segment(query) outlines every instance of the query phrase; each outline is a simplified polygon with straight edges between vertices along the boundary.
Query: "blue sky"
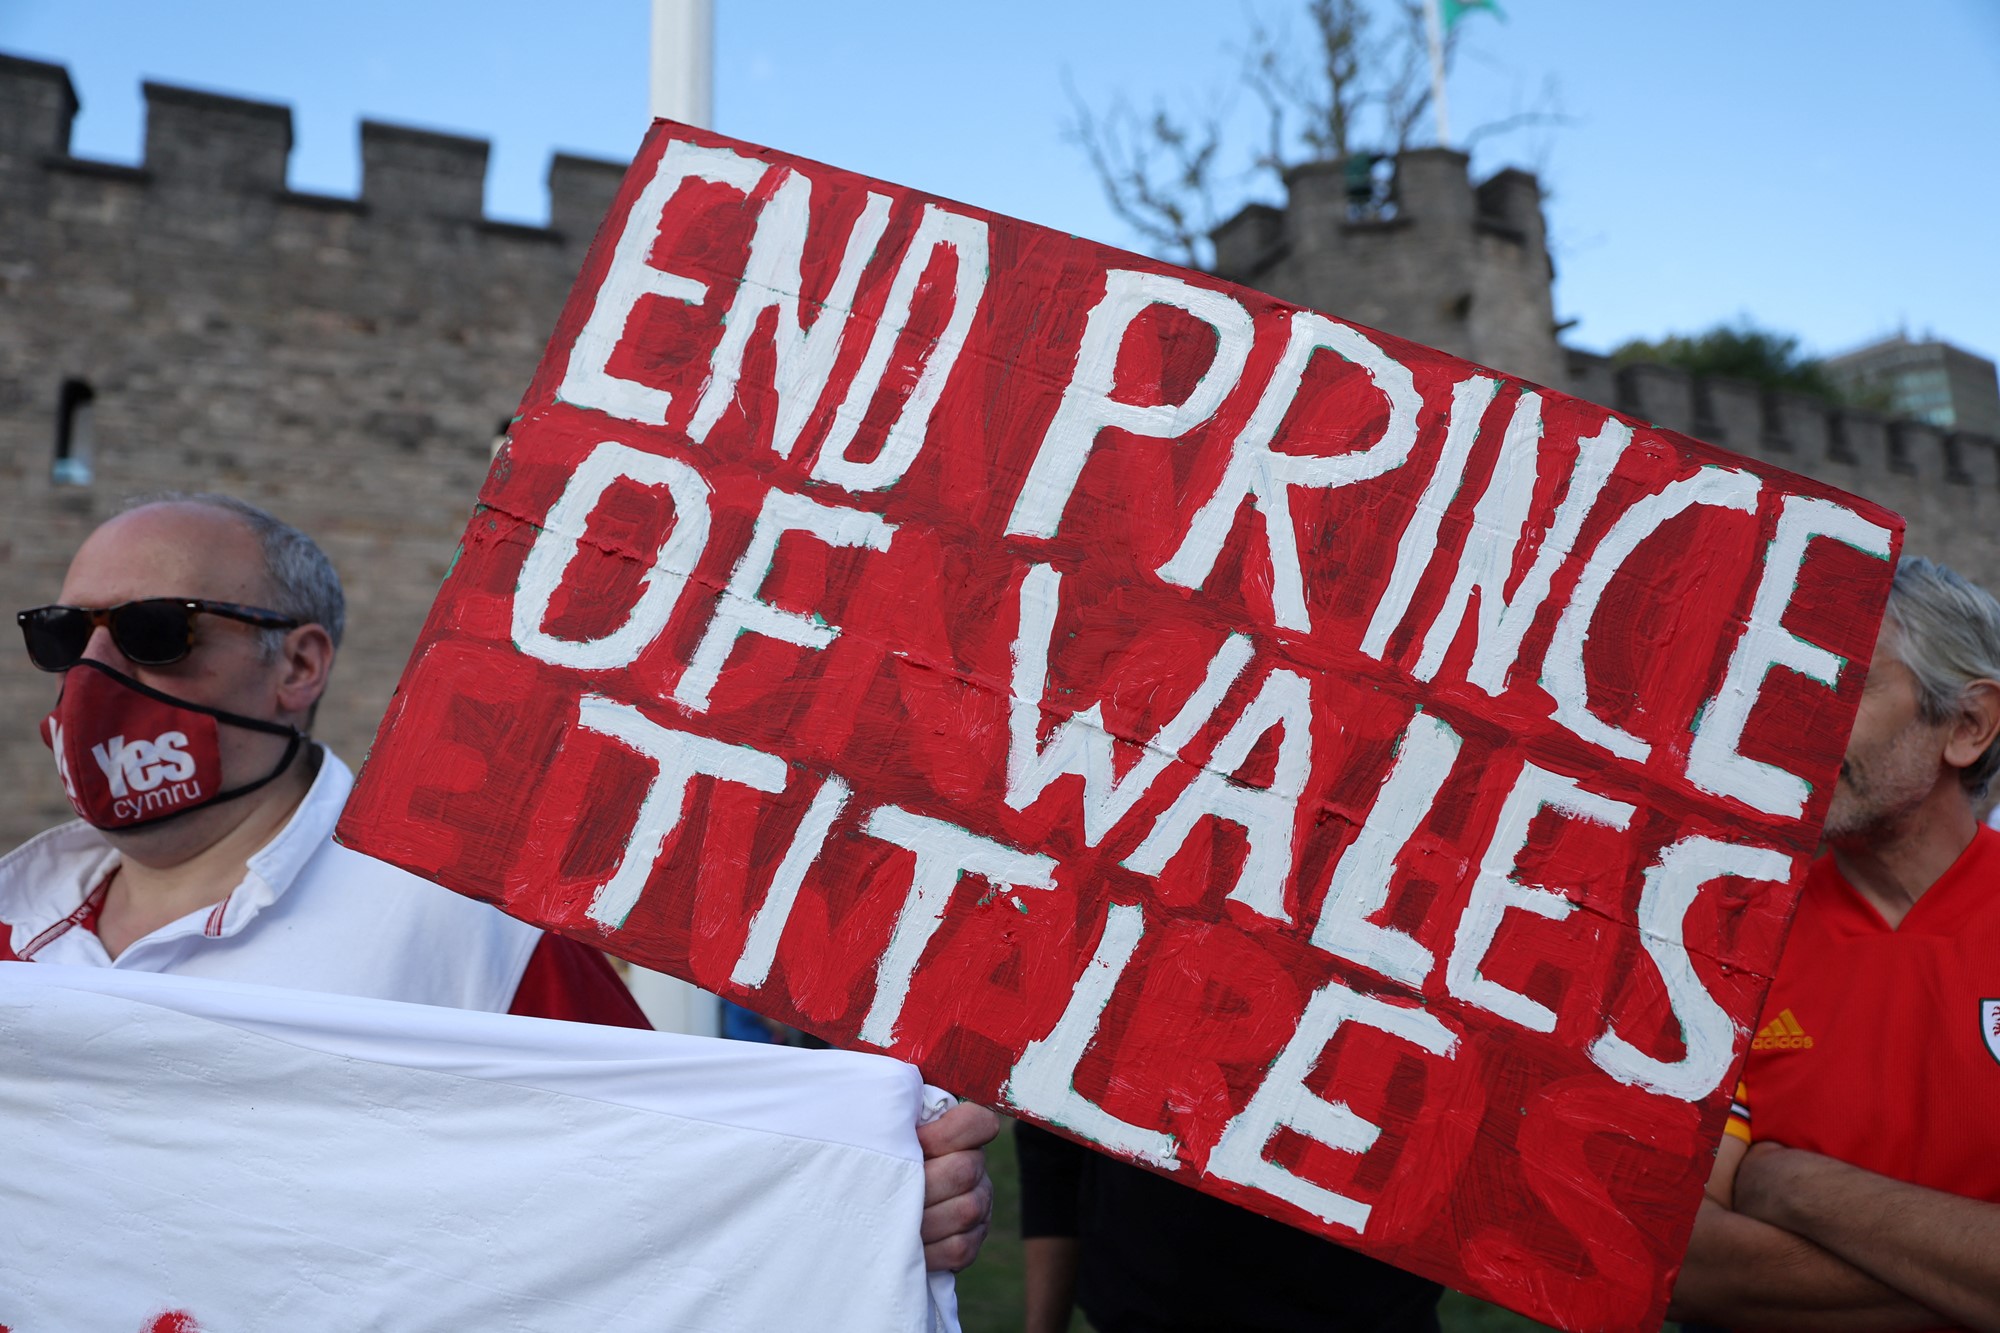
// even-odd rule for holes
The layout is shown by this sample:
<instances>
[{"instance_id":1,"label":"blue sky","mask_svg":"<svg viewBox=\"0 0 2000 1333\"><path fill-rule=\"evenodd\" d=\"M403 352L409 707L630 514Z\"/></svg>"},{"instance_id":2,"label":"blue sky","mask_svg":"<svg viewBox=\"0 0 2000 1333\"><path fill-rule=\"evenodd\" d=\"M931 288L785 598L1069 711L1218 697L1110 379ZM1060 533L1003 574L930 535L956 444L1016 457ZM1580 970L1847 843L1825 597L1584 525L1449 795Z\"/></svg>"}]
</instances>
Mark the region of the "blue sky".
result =
<instances>
[{"instance_id":1,"label":"blue sky","mask_svg":"<svg viewBox=\"0 0 2000 1333\"><path fill-rule=\"evenodd\" d=\"M1476 168L1525 165L1542 175L1558 272L1557 307L1575 343L1593 348L1746 316L1830 353L1903 327L2000 357L2000 146L2000 5L1991 0L1654 0L1504 0L1506 21L1473 16L1451 90L1455 129L1495 121L1532 103L1552 79L1570 123L1481 142ZM470 133L494 141L488 211L515 221L545 217L542 179L551 150L628 156L646 118L648 0L450 0L345 0L344 4L224 0L0 0L0 50L65 63L83 101L72 151L121 162L139 158L142 78L290 103L295 115L294 187L352 194L358 187L356 123L362 116ZM907 0L838 4L802 0L717 0L716 129L1111 243L1138 243L1106 206L1082 154L1065 139L1069 83L1100 108L1114 96L1198 107L1232 87L1249 21L1281 25L1303 7L1299 0L1022 0L986 6Z\"/></svg>"}]
</instances>

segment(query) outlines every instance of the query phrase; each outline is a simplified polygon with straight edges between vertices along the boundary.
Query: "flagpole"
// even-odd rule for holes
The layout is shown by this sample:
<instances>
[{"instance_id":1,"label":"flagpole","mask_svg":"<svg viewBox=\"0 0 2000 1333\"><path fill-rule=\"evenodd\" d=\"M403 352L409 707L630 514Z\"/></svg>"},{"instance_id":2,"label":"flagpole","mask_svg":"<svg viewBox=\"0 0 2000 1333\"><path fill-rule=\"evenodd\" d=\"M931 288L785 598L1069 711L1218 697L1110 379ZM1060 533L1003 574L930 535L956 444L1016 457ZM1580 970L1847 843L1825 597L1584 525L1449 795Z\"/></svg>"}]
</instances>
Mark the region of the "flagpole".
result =
<instances>
[{"instance_id":1,"label":"flagpole","mask_svg":"<svg viewBox=\"0 0 2000 1333\"><path fill-rule=\"evenodd\" d=\"M1440 11L1440 0L1425 0L1425 14L1432 78L1432 88L1439 147L1449 147L1451 137L1446 90L1446 79L1444 29Z\"/></svg>"},{"instance_id":2,"label":"flagpole","mask_svg":"<svg viewBox=\"0 0 2000 1333\"><path fill-rule=\"evenodd\" d=\"M713 0L651 0L649 115L709 129L713 118ZM708 1037L721 1035L721 1013L719 997L679 978L634 965L624 971L625 982L648 1019L656 1030Z\"/></svg>"},{"instance_id":3,"label":"flagpole","mask_svg":"<svg viewBox=\"0 0 2000 1333\"><path fill-rule=\"evenodd\" d=\"M652 0L650 114L708 129L711 125L713 109L713 0Z\"/></svg>"}]
</instances>

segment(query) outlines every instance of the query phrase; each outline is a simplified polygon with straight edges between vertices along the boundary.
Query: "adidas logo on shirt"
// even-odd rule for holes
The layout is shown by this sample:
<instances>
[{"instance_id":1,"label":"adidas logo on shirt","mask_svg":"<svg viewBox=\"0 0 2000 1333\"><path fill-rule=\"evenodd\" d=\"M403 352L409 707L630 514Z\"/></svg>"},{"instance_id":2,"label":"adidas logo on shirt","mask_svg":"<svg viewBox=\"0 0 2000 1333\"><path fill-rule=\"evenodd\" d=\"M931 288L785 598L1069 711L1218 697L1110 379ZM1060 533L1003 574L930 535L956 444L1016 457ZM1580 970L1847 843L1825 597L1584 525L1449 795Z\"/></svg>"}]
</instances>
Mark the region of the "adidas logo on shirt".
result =
<instances>
[{"instance_id":1,"label":"adidas logo on shirt","mask_svg":"<svg viewBox=\"0 0 2000 1333\"><path fill-rule=\"evenodd\" d=\"M1786 1007L1777 1017L1758 1031L1751 1044L1752 1051L1797 1050L1811 1049L1814 1044L1813 1038L1806 1034L1791 1010Z\"/></svg>"}]
</instances>

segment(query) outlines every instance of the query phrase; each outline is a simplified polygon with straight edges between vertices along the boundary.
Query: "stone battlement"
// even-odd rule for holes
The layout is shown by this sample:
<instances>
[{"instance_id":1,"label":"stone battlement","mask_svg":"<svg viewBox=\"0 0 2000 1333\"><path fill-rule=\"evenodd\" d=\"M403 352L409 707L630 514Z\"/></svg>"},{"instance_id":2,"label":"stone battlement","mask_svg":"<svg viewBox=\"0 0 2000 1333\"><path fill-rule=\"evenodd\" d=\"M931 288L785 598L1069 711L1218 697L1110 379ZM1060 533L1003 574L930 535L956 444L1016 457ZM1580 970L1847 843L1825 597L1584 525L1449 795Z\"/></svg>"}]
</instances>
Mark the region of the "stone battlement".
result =
<instances>
[{"instance_id":1,"label":"stone battlement","mask_svg":"<svg viewBox=\"0 0 2000 1333\"><path fill-rule=\"evenodd\" d=\"M362 183L357 198L291 190L285 181L295 131L288 106L148 82L143 159L137 167L93 161L71 154L76 91L63 66L0 55L0 488L14 503L0 533L0 604L12 610L52 600L69 556L91 528L132 496L165 489L229 491L309 531L328 550L346 585L354 617L316 732L354 762L370 742L503 430L528 382L625 166L558 153L549 164L550 217L543 227L502 223L483 216L487 141L375 121L360 124ZM0 735L0 785L18 797L0 815L0 850L65 816L67 807L31 724ZM0 717L31 720L47 709L52 685L16 652L0 655Z\"/></svg>"},{"instance_id":2,"label":"stone battlement","mask_svg":"<svg viewBox=\"0 0 2000 1333\"><path fill-rule=\"evenodd\" d=\"M382 226L462 226L513 240L588 240L620 180L626 164L557 153L549 171L550 223L545 229L493 222L482 213L489 144L482 139L368 120L360 124L362 181L358 199L289 190L285 180L294 137L289 106L152 82L142 84L146 109L143 161L136 168L71 156L71 131L79 103L67 70L59 65L0 54L0 187L16 191L138 190L185 203L208 220L223 199L289 210L352 212Z\"/></svg>"},{"instance_id":3,"label":"stone battlement","mask_svg":"<svg viewBox=\"0 0 2000 1333\"><path fill-rule=\"evenodd\" d=\"M1569 349L1568 393L1818 479L1893 508L1907 519L1906 552L1944 562L1989 590L2000 589L2000 440L1970 432L1947 430L1917 419L1898 418L1722 377L1696 377L1675 368L1650 364L1615 367L1608 357Z\"/></svg>"},{"instance_id":4,"label":"stone battlement","mask_svg":"<svg viewBox=\"0 0 2000 1333\"><path fill-rule=\"evenodd\" d=\"M1837 406L1804 394L1770 390L1751 383L1720 377L1699 377L1655 363L1615 367L1607 357L1570 350L1570 392L1666 427L1803 472L1826 466L1851 469L1854 477L1873 485L1907 481L1934 487L2000 491L2000 441L1973 432L1950 430L1913 418L1894 418L1864 409Z\"/></svg>"},{"instance_id":5,"label":"stone battlement","mask_svg":"<svg viewBox=\"0 0 2000 1333\"><path fill-rule=\"evenodd\" d=\"M1427 147L1397 154L1384 199L1359 201L1344 162L1322 161L1297 165L1286 174L1287 207L1251 204L1213 232L1217 275L1540 383L1561 384L1564 360L1557 342L1550 287L1554 272L1547 252L1539 183L1531 173L1510 168L1474 184L1466 153Z\"/></svg>"}]
</instances>

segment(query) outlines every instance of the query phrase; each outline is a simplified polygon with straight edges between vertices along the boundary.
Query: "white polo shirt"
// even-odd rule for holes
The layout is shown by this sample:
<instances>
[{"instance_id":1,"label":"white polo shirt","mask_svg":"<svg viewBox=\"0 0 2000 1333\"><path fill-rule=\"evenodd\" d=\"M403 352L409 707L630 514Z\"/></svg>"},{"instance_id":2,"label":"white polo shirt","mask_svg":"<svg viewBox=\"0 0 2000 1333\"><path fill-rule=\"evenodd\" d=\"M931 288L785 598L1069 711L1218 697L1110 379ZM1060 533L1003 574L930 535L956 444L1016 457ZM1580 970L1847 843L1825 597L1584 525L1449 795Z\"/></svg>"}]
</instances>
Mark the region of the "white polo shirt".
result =
<instances>
[{"instance_id":1,"label":"white polo shirt","mask_svg":"<svg viewBox=\"0 0 2000 1333\"><path fill-rule=\"evenodd\" d=\"M182 975L497 1012L507 1011L541 931L486 905L333 843L331 835L354 780L347 766L324 750L319 772L307 795L278 834L250 858L245 875L221 902L168 923L110 959L97 935L83 924L92 894L105 884L120 855L97 830L78 820L35 837L0 860L0 932L15 957L27 961Z\"/></svg>"}]
</instances>

